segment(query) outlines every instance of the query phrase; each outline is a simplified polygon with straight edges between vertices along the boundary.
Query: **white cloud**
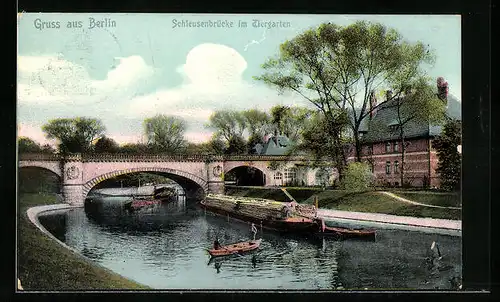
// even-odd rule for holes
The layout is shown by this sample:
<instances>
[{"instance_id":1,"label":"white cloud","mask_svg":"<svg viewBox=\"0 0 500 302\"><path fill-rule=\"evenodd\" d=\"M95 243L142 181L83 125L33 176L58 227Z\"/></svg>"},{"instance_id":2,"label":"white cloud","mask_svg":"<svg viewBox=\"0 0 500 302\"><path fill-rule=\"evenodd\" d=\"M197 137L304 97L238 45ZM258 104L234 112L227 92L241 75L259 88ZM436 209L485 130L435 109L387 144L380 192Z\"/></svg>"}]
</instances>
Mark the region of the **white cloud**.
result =
<instances>
[{"instance_id":1,"label":"white cloud","mask_svg":"<svg viewBox=\"0 0 500 302\"><path fill-rule=\"evenodd\" d=\"M65 105L78 115L83 113L75 111L83 108L87 114L101 119L109 127L120 116L138 120L158 114L167 114L183 117L188 123L187 139L199 142L208 140L212 133L202 126L215 110L226 109L239 110L253 108L266 110L277 104L304 104L302 98L289 95L278 96L276 91L260 83L253 83L243 80L243 73L247 67L247 62L236 50L224 45L207 43L196 46L187 54L185 63L175 70L185 77L182 85L169 89L160 89L151 94L136 96L139 87L156 74L156 70L148 66L141 56L119 57L118 65L107 73L107 77L103 80L92 79L84 67L66 60L61 56L18 56L18 102L27 105L50 105L51 111L57 110L55 106ZM129 132L125 135L118 133L107 133L119 143L134 143L140 140L141 129L136 129L137 137ZM120 100L120 106L116 106L114 100ZM74 109L75 105L85 106Z\"/></svg>"},{"instance_id":2,"label":"white cloud","mask_svg":"<svg viewBox=\"0 0 500 302\"><path fill-rule=\"evenodd\" d=\"M181 73L184 77L184 83L176 88L162 90L132 99L130 105L123 113L135 117L144 117L159 113L177 115L189 118L207 121L211 112L221 109L233 109L238 110L251 108L268 109L278 103L291 104L303 103L302 99L288 95L278 96L276 91L261 84L247 82L241 77L247 66L245 59L235 50L224 45L206 43L196 46L187 55L185 64L177 68L177 72Z\"/></svg>"},{"instance_id":3,"label":"white cloud","mask_svg":"<svg viewBox=\"0 0 500 302\"><path fill-rule=\"evenodd\" d=\"M140 143L144 140L143 139L142 135L125 135L118 133L115 134L111 133L109 134L106 135L106 136L112 139L120 145L129 144L133 144Z\"/></svg>"},{"instance_id":4,"label":"white cloud","mask_svg":"<svg viewBox=\"0 0 500 302\"><path fill-rule=\"evenodd\" d=\"M111 99L119 97L129 97L133 96L138 85L154 74L154 69L146 64L140 56L132 56L125 58L116 58L120 62L115 68L108 72L107 77L103 80L92 79L85 68L81 65L66 60L61 56L46 56L18 56L18 102L26 104L41 104L59 105L90 104L105 99Z\"/></svg>"},{"instance_id":5,"label":"white cloud","mask_svg":"<svg viewBox=\"0 0 500 302\"><path fill-rule=\"evenodd\" d=\"M105 80L92 82L92 86L98 91L116 93L123 89L131 88L134 89L136 84L141 82L143 80L153 76L154 72L153 68L147 65L143 58L139 56L131 56L129 57L120 57L114 58L120 61L116 68L109 71Z\"/></svg>"},{"instance_id":6,"label":"white cloud","mask_svg":"<svg viewBox=\"0 0 500 302\"><path fill-rule=\"evenodd\" d=\"M204 142L209 141L212 135L212 132L205 132L199 131L201 132L189 132L185 133L185 137L188 141L196 143L200 143Z\"/></svg>"}]
</instances>

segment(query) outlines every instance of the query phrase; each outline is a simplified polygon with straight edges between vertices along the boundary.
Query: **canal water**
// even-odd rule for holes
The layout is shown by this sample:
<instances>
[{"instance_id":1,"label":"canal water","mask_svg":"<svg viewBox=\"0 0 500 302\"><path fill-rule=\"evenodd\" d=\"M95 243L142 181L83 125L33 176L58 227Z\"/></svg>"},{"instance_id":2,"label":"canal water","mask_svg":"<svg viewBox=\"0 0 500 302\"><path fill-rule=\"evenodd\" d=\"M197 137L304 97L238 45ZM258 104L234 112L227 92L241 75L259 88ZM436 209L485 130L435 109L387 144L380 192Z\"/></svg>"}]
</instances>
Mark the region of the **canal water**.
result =
<instances>
[{"instance_id":1,"label":"canal water","mask_svg":"<svg viewBox=\"0 0 500 302\"><path fill-rule=\"evenodd\" d=\"M257 234L263 241L259 250L245 255L235 255L211 261L206 249L211 247L216 236L223 245L253 238L249 224L213 215L200 209L196 204L179 197L177 201L157 206L141 212L129 213L121 208L127 197L93 197L93 203L87 203L85 208L72 209L65 213L40 215L40 222L56 237L92 260L126 277L156 289L378 289L396 290L405 289L454 289L452 278L461 278L461 237L440 235L409 231L383 229L378 231L376 241L320 239L286 236L266 230ZM438 243L441 259L431 257L430 247L433 241Z\"/></svg>"}]
</instances>

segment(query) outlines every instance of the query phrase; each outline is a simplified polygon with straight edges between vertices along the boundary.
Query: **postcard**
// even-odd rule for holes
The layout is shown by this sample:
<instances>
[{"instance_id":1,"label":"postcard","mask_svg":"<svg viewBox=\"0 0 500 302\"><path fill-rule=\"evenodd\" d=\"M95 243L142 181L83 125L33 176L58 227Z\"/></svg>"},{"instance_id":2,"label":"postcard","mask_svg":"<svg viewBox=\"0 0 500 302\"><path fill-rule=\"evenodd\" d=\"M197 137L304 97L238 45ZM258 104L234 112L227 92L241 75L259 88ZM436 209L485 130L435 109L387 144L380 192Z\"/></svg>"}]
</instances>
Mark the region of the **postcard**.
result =
<instances>
[{"instance_id":1,"label":"postcard","mask_svg":"<svg viewBox=\"0 0 500 302\"><path fill-rule=\"evenodd\" d=\"M19 13L18 18L17 128L19 161L17 269L18 291L126 290L131 289L170 290L449 290L462 290L461 190L461 17L457 15L367 15L63 13Z\"/></svg>"}]
</instances>

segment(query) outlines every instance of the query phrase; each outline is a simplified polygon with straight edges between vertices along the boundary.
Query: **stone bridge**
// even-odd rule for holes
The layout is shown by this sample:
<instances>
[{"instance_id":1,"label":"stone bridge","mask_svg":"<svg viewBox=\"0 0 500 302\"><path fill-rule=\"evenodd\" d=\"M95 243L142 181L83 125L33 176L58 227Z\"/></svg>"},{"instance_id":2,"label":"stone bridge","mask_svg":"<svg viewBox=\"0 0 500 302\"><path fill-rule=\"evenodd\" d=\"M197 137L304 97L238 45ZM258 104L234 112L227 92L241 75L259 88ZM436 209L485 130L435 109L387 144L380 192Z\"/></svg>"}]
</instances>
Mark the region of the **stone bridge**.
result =
<instances>
[{"instance_id":1,"label":"stone bridge","mask_svg":"<svg viewBox=\"0 0 500 302\"><path fill-rule=\"evenodd\" d=\"M74 205L83 205L87 195L94 186L103 181L123 174L139 172L149 172L161 174L177 182L184 189L187 198L202 199L206 193L224 193L224 176L229 172L240 167L253 167L260 171L263 178L262 184L266 186L283 186L286 179L301 179L301 185L317 185L316 169L304 169L299 167L308 167L309 160L305 157L295 156L268 156L256 155L234 156L216 156L200 155L190 156L184 155L176 156L154 155L94 154L90 155L74 154L63 157L58 155L44 154L19 154L19 168L28 167L36 167L48 170L58 175L62 184L62 192L67 203Z\"/></svg>"}]
</instances>

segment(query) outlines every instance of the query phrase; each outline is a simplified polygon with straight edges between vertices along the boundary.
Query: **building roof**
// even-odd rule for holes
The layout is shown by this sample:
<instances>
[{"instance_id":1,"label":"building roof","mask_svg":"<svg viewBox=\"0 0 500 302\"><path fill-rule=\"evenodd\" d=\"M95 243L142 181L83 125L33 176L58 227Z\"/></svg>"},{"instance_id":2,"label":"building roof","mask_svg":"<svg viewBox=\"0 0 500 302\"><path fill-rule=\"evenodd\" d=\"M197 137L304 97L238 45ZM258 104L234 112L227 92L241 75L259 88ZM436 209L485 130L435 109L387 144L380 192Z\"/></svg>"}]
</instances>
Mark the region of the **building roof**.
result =
<instances>
[{"instance_id":1,"label":"building roof","mask_svg":"<svg viewBox=\"0 0 500 302\"><path fill-rule=\"evenodd\" d=\"M367 133L363 135L363 140L366 142L379 142L393 140L397 140L399 137L398 131L390 128L392 126L397 125L396 118L396 108L390 107L390 103L385 103L380 106L372 120L366 118L359 129ZM429 125L428 123L414 120L407 123L404 130L406 138L429 137L435 136L441 134L441 126ZM449 117L456 119L461 119L461 105L457 98L450 94L448 95L446 112Z\"/></svg>"},{"instance_id":2,"label":"building roof","mask_svg":"<svg viewBox=\"0 0 500 302\"><path fill-rule=\"evenodd\" d=\"M293 144L287 137L283 136L275 136L277 137L273 137L269 138L267 142L263 144L262 148L259 154L264 155L287 155L287 152L291 151ZM256 146L256 149L260 149L260 148Z\"/></svg>"}]
</instances>

